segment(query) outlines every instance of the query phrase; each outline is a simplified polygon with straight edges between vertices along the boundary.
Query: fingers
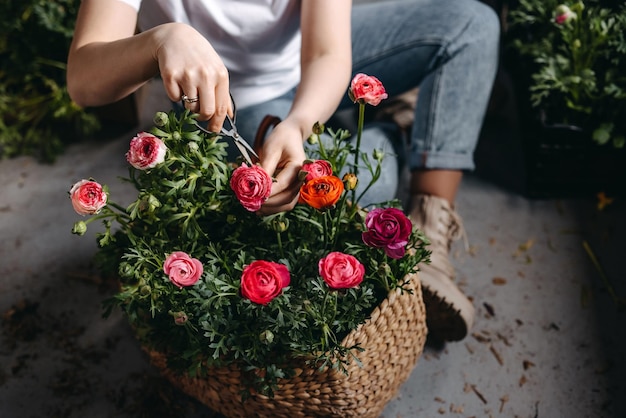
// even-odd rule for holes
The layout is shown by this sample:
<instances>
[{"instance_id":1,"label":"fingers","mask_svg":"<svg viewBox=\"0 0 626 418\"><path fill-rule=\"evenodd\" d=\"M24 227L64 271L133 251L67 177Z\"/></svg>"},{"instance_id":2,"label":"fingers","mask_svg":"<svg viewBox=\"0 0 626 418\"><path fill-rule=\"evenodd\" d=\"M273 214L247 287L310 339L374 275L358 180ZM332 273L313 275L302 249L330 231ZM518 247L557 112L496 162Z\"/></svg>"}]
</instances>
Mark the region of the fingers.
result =
<instances>
[{"instance_id":1,"label":"fingers","mask_svg":"<svg viewBox=\"0 0 626 418\"><path fill-rule=\"evenodd\" d=\"M261 215L268 215L293 209L298 201L300 189L302 183L298 178L298 173L300 170L300 164L288 164L275 176L275 182L272 187L272 193L268 199L257 213Z\"/></svg>"},{"instance_id":2,"label":"fingers","mask_svg":"<svg viewBox=\"0 0 626 418\"><path fill-rule=\"evenodd\" d=\"M207 68L203 67L194 70L184 69L179 73L171 72L166 75L162 74L164 86L169 96L172 101L182 101L183 106L191 112L198 114L198 120L209 121L208 130L215 132L219 132L227 115L233 116L233 108L230 93L228 73L225 67L214 68L210 66Z\"/></svg>"}]
</instances>

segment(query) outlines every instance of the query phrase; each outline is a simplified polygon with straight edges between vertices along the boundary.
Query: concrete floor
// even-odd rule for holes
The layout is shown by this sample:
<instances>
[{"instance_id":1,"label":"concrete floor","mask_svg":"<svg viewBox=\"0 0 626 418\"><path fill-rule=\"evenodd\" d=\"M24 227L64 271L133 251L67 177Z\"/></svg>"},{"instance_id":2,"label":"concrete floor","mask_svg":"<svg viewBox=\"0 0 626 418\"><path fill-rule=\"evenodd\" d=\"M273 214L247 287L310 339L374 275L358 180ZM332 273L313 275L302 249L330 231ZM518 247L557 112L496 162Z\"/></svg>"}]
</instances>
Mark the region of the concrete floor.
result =
<instances>
[{"instance_id":1,"label":"concrete floor","mask_svg":"<svg viewBox=\"0 0 626 418\"><path fill-rule=\"evenodd\" d=\"M602 211L597 210L595 197L564 200L557 199L531 200L497 185L491 180L472 175L465 177L458 198L458 209L465 222L471 251L457 245L452 253L462 287L473 299L478 315L472 334L463 341L436 348L428 347L408 380L383 412L385 418L414 417L626 417L626 360L626 334L624 306L626 279L621 263L626 253L626 201L617 199ZM176 391L158 377L139 348L125 320L117 313L107 320L101 318L100 302L113 291L92 270L91 258L96 249L94 235L80 238L69 233L76 218L66 192L75 181L88 175L108 184L119 202L133 193L116 179L127 171L124 156L132 132L115 139L74 145L52 165L41 165L28 157L0 162L0 305L3 326L0 347L0 417L211 417L211 411ZM596 267L582 244L588 243L600 263Z\"/></svg>"}]
</instances>

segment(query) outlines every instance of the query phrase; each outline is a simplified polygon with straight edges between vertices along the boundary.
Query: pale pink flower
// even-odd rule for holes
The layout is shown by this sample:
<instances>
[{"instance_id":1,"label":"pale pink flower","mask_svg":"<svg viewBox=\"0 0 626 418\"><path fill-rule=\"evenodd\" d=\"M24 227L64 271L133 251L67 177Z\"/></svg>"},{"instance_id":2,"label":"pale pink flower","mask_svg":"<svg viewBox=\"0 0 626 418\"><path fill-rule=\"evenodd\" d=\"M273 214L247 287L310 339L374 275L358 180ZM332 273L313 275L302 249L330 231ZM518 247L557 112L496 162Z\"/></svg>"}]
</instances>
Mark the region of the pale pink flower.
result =
<instances>
[{"instance_id":1,"label":"pale pink flower","mask_svg":"<svg viewBox=\"0 0 626 418\"><path fill-rule=\"evenodd\" d=\"M189 256L187 253L181 251L177 251L168 255L163 265L163 270L173 284L180 288L184 286L191 286L197 282L203 273L203 268L202 263L198 260Z\"/></svg>"},{"instance_id":2,"label":"pale pink flower","mask_svg":"<svg viewBox=\"0 0 626 418\"><path fill-rule=\"evenodd\" d=\"M349 90L349 96L353 102L366 103L376 107L382 100L387 98L388 96L382 83L378 78L364 74L358 73L353 77Z\"/></svg>"},{"instance_id":3,"label":"pale pink flower","mask_svg":"<svg viewBox=\"0 0 626 418\"><path fill-rule=\"evenodd\" d=\"M69 192L72 204L75 211L80 215L91 215L99 213L102 208L107 204L107 196L101 185L94 181L83 179L73 185Z\"/></svg>"},{"instance_id":4,"label":"pale pink flower","mask_svg":"<svg viewBox=\"0 0 626 418\"><path fill-rule=\"evenodd\" d=\"M163 141L157 137L147 132L141 132L131 139L129 151L126 154L127 161L135 168L142 170L153 168L164 161L167 148Z\"/></svg>"}]
</instances>

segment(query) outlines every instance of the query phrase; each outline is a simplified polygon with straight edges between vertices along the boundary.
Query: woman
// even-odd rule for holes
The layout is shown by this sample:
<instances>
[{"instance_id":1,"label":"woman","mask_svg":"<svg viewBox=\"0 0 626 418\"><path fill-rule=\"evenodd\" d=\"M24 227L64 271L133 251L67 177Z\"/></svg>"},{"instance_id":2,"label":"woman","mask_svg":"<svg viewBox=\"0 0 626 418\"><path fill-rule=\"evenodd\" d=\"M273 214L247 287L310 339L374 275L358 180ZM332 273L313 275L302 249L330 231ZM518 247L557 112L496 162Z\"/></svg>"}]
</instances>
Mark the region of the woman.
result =
<instances>
[{"instance_id":1,"label":"woman","mask_svg":"<svg viewBox=\"0 0 626 418\"><path fill-rule=\"evenodd\" d=\"M349 0L82 0L68 62L68 88L73 99L81 106L96 106L122 99L159 74L168 97L201 116L211 131L219 131L226 116L232 114L230 92L238 106L237 127L244 138L251 139L264 114L278 115L283 121L271 131L259 152L262 167L276 178L271 195L259 212L266 215L295 207L300 184L296 177L306 156L303 144L315 122L326 122L337 110L351 105L345 93L351 76L359 71L380 78L390 96L420 87L408 152L408 162L412 172L409 217L431 238L432 264L420 266L430 335L441 340L461 340L472 326L474 311L471 303L454 284L454 270L449 261L450 244L462 226L453 206L463 170L473 169L472 155L483 119L497 65L499 22L491 9L475 0L407 0L370 2L353 6ZM397 183L396 159L387 158L384 177L377 191L369 191L379 200L393 197ZM389 150L403 145L386 131L373 127L365 130L362 144Z\"/></svg>"}]
</instances>

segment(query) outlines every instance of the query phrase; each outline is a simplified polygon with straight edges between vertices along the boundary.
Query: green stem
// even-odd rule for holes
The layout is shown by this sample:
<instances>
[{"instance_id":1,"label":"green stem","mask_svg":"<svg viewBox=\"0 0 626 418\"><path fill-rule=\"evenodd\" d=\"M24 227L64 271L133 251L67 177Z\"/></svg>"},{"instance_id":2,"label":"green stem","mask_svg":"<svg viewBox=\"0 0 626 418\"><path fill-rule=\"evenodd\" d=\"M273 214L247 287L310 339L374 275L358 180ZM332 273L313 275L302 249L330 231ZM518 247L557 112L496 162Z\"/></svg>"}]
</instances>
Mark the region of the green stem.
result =
<instances>
[{"instance_id":1,"label":"green stem","mask_svg":"<svg viewBox=\"0 0 626 418\"><path fill-rule=\"evenodd\" d=\"M359 103L359 112L357 130L357 142L355 151L354 166L354 174L358 177L358 169L360 150L362 134L364 121L365 109L365 103ZM356 206L356 188L352 190L352 203Z\"/></svg>"},{"instance_id":2,"label":"green stem","mask_svg":"<svg viewBox=\"0 0 626 418\"><path fill-rule=\"evenodd\" d=\"M285 258L283 246L281 234L282 233L278 232L276 233L277 239L277 241L281 258Z\"/></svg>"}]
</instances>

